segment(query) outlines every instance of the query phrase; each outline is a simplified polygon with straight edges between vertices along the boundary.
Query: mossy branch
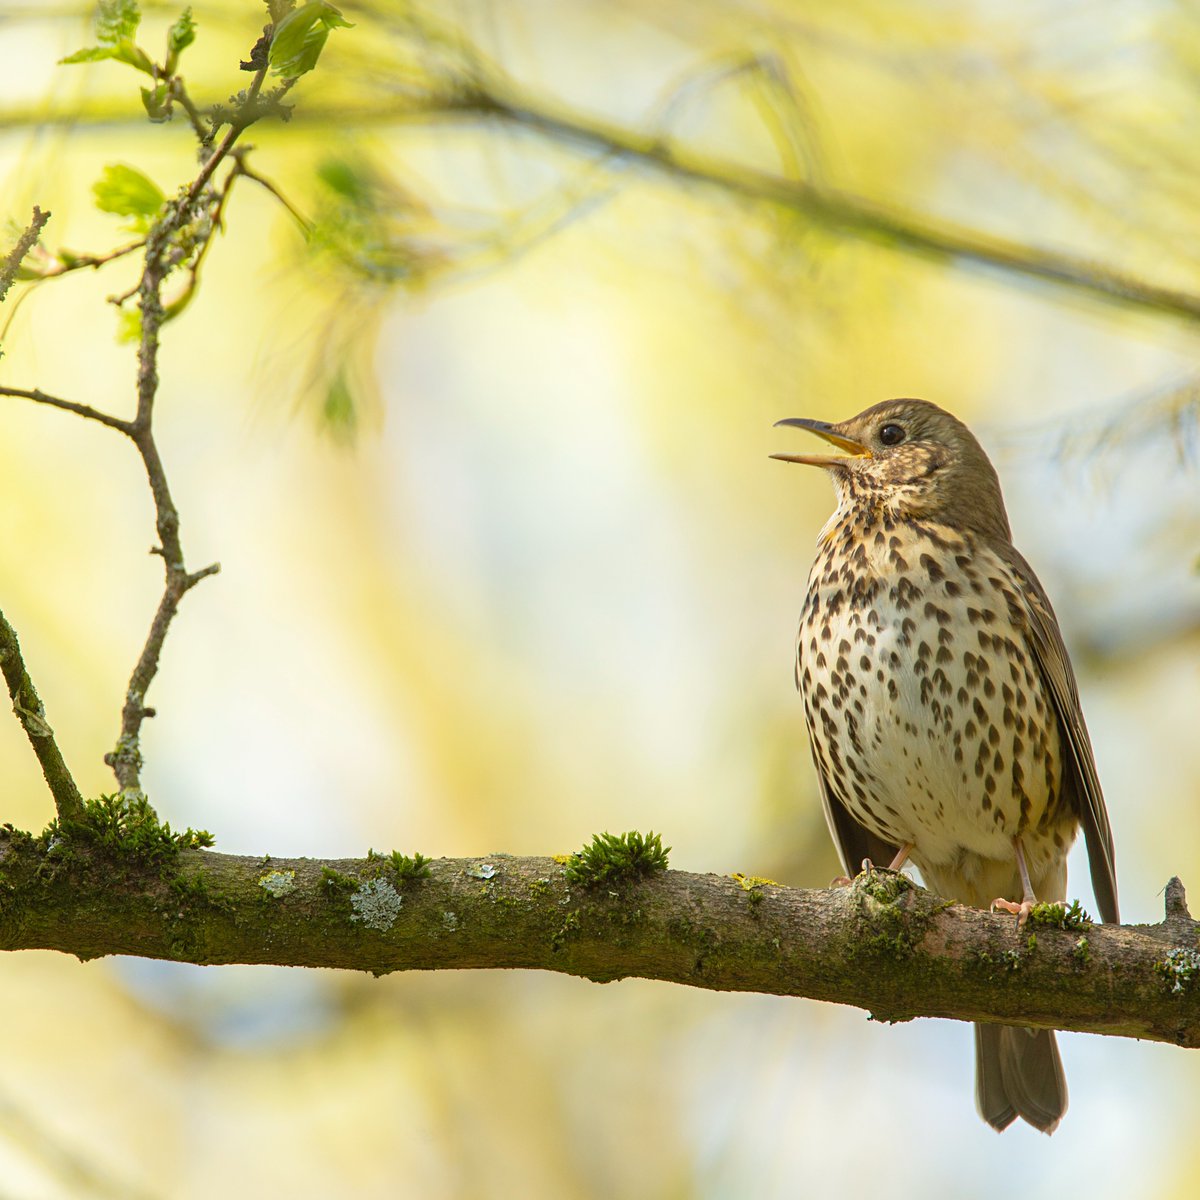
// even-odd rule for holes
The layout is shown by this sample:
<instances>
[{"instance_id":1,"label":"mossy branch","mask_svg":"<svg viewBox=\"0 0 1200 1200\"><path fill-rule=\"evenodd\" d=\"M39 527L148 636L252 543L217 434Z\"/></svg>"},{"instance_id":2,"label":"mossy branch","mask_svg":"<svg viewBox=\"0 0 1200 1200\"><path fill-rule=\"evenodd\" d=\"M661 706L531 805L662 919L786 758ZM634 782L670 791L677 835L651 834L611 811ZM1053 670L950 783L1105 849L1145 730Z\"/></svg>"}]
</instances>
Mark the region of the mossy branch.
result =
<instances>
[{"instance_id":1,"label":"mossy branch","mask_svg":"<svg viewBox=\"0 0 1200 1200\"><path fill-rule=\"evenodd\" d=\"M47 720L44 707L25 665L15 630L0 611L0 673L4 678L14 713L21 724L37 757L60 819L75 819L83 813L83 800Z\"/></svg>"},{"instance_id":2,"label":"mossy branch","mask_svg":"<svg viewBox=\"0 0 1200 1200\"><path fill-rule=\"evenodd\" d=\"M256 963L363 970L382 975L393 971L498 968L556 971L603 982L634 976L709 989L790 995L857 1006L888 1022L921 1016L1016 1023L1200 1046L1200 956L1196 951L1198 925L1188 915L1178 880L1169 885L1166 919L1159 925L1062 927L1057 914L1018 933L1013 919L954 905L883 871L859 878L851 887L812 891L730 877L663 870L621 878L604 887L572 885L563 860L504 856L427 861L419 872L401 870L407 856L377 854L353 860L251 858L186 849L188 835L174 835L179 849L156 857L111 848L111 838L38 837L0 830L0 948L53 949L88 959L117 953L205 964Z\"/></svg>"}]
</instances>

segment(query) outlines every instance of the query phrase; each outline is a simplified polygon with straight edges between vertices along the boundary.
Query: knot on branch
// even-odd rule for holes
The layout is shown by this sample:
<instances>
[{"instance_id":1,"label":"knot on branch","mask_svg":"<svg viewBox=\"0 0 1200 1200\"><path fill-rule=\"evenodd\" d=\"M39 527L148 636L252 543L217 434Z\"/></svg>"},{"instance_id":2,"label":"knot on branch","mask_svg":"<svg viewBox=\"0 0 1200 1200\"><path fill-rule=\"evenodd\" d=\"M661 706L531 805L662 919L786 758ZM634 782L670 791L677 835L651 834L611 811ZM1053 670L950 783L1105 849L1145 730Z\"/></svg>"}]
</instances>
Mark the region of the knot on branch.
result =
<instances>
[{"instance_id":1,"label":"knot on branch","mask_svg":"<svg viewBox=\"0 0 1200 1200\"><path fill-rule=\"evenodd\" d=\"M1165 889L1165 919L1169 922L1179 920L1193 921L1187 905L1185 888L1179 876L1173 876L1168 882Z\"/></svg>"},{"instance_id":2,"label":"knot on branch","mask_svg":"<svg viewBox=\"0 0 1200 1200\"><path fill-rule=\"evenodd\" d=\"M858 875L851 884L851 891L860 925L857 943L867 953L893 959L906 959L913 955L924 939L930 923L949 903L918 887L909 877L898 871L870 867Z\"/></svg>"},{"instance_id":3,"label":"knot on branch","mask_svg":"<svg viewBox=\"0 0 1200 1200\"><path fill-rule=\"evenodd\" d=\"M123 787L135 784L143 764L137 734L123 734L118 737L114 750L105 754L104 759L105 764L112 767ZM147 714L138 702L136 708L139 719ZM127 706L135 702L130 696L127 700Z\"/></svg>"}]
</instances>

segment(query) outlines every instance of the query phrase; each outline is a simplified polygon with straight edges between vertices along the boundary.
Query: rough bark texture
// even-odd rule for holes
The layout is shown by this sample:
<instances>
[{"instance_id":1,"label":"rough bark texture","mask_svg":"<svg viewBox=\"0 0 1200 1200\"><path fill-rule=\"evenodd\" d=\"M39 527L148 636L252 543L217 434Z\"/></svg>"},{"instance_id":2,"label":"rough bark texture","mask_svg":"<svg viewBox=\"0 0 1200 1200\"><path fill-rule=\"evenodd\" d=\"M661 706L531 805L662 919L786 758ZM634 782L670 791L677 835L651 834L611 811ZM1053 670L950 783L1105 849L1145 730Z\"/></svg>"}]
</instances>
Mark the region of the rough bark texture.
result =
<instances>
[{"instance_id":1,"label":"rough bark texture","mask_svg":"<svg viewBox=\"0 0 1200 1200\"><path fill-rule=\"evenodd\" d=\"M1200 953L1178 879L1167 887L1167 917L1161 925L1053 927L1032 922L1018 933L1013 918L952 905L888 872L861 876L851 887L807 891L734 877L668 871L594 887L569 884L562 860L500 856L432 861L423 878L401 878L390 859L333 860L250 858L187 849L148 860L71 840L37 839L10 829L0 832L0 948L55 949L85 958L126 954L205 964L263 963L385 972L461 968L545 969L605 982L633 975L705 988L793 995L862 1007L889 1022L923 1016L1004 1022L1135 1037L1193 1046L1200 1044Z\"/></svg>"}]
</instances>

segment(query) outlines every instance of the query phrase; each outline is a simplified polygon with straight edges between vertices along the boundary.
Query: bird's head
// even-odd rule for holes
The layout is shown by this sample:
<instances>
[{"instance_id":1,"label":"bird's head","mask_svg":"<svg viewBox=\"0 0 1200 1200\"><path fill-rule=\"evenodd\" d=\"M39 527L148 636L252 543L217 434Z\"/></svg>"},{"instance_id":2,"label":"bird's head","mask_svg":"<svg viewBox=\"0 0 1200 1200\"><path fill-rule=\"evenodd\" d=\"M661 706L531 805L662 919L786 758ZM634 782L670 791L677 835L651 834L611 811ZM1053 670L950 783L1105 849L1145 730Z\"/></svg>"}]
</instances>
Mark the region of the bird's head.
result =
<instances>
[{"instance_id":1,"label":"bird's head","mask_svg":"<svg viewBox=\"0 0 1200 1200\"><path fill-rule=\"evenodd\" d=\"M787 418L776 425L798 427L813 433L846 453L838 455L772 454L782 461L820 466L829 472L837 489L840 509L888 510L899 520L912 519L929 520L1007 540L1011 539L998 478L990 460L968 428L954 416L930 402L916 399L889 399L835 425L804 418Z\"/></svg>"}]
</instances>

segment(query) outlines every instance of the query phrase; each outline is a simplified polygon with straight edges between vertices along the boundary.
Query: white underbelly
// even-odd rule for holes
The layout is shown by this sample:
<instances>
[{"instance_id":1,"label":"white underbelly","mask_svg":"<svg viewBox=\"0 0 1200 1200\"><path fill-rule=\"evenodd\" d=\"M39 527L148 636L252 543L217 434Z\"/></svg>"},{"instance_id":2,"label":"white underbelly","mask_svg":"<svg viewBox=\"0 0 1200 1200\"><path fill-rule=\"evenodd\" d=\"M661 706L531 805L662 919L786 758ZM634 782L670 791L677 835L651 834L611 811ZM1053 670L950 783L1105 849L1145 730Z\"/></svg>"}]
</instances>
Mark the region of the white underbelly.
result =
<instances>
[{"instance_id":1,"label":"white underbelly","mask_svg":"<svg viewBox=\"0 0 1200 1200\"><path fill-rule=\"evenodd\" d=\"M811 676L803 686L814 740L825 744L826 759L842 761L828 773L837 798L862 825L895 844L913 843L915 861L935 865L960 861L964 853L1011 862L1013 836L1037 825L1059 786L1059 740L1056 720L1048 711L1041 681L1021 633L1006 615L984 609L978 596L968 593L952 598L933 587L898 608L883 592L868 605L844 606L834 615L817 613L816 623L801 634L801 668ZM823 668L811 640L826 627L831 636L816 643L825 648ZM828 747L832 740L840 747L835 757Z\"/></svg>"}]
</instances>

